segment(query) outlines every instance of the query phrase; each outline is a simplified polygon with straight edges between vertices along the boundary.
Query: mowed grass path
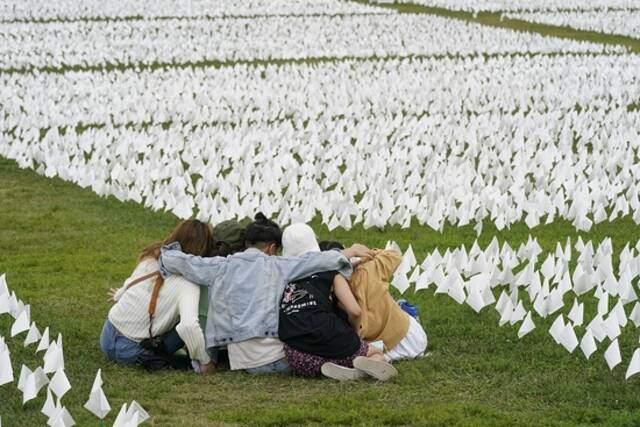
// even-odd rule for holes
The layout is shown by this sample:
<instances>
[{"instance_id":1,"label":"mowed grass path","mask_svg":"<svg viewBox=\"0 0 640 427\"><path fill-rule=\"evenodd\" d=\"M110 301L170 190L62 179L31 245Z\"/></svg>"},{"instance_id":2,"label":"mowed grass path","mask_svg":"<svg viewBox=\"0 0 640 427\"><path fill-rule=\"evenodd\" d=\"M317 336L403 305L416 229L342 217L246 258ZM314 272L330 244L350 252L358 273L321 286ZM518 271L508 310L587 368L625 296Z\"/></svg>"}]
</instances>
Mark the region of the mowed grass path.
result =
<instances>
[{"instance_id":1,"label":"mowed grass path","mask_svg":"<svg viewBox=\"0 0 640 427\"><path fill-rule=\"evenodd\" d=\"M120 285L134 267L137 251L146 244L164 237L178 221L169 214L151 212L138 205L98 197L90 191L56 179L48 179L18 168L13 161L0 159L0 272L7 272L9 286L32 307L32 317L41 329L48 324L53 335L63 332L66 370L73 388L62 400L80 426L98 425L97 419L82 408L98 368L103 368L104 388L113 408L107 422L112 423L122 403L136 398L152 415L149 425L165 426L246 425L323 425L332 424L357 425L590 425L640 425L640 377L624 382L625 367L638 340L634 327L626 329L621 342L624 362L611 373L603 359L604 344L587 362L578 350L572 355L554 343L547 331L552 319L535 320L538 328L522 340L517 339L517 326L497 327L499 315L490 307L477 316L468 306L459 306L447 296L433 296L433 289L416 293L410 290L404 295L419 305L422 322L429 334L431 357L397 364L400 375L388 384L369 381L340 384L329 380L250 376L241 372L221 372L207 378L188 373L147 373L140 369L117 366L106 361L98 348L98 337L109 306L106 295L107 288ZM431 249L471 245L476 237L471 227L446 229L442 235L419 225L408 229L328 231L321 225L313 224L320 236L349 242L360 241L374 247L383 246L388 239L395 239L403 248L412 243L420 262ZM17 382L0 387L0 414L4 426L44 425L46 418L39 412L46 393L22 407L20 394L16 388L21 362L33 369L41 364L41 354L34 356L35 346L23 349L24 333L15 339L8 338L11 321L8 315L0 315L0 334L7 337ZM599 225L582 237L598 241L610 235L618 252L626 242L640 239L640 229L627 219ZM547 251L554 249L555 243L577 235L569 224L557 223L530 231ZM484 247L495 234L501 242L507 239L513 247L526 240L530 230L520 224L501 233L487 227L479 240Z\"/></svg>"},{"instance_id":2,"label":"mowed grass path","mask_svg":"<svg viewBox=\"0 0 640 427\"><path fill-rule=\"evenodd\" d=\"M401 13L425 13L477 23L489 26L536 33L543 35L589 42L626 46L630 52L640 52L640 39L629 36L611 34L574 28L508 18L502 18L502 12L490 12L482 11L477 13L459 10L452 10L441 7L434 7L409 3L375 4L368 0L350 0L358 3L393 9Z\"/></svg>"}]
</instances>

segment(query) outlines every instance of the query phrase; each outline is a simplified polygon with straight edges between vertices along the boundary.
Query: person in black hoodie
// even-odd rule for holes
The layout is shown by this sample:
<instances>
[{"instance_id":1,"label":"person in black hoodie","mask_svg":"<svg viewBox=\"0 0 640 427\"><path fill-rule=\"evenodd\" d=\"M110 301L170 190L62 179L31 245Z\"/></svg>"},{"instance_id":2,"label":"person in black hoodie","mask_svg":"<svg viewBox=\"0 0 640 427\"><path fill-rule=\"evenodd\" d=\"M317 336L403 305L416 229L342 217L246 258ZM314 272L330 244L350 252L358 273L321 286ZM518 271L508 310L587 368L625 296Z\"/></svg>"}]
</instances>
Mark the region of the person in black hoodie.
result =
<instances>
[{"instance_id":1,"label":"person in black hoodie","mask_svg":"<svg viewBox=\"0 0 640 427\"><path fill-rule=\"evenodd\" d=\"M380 380L385 380L397 374L395 368L385 361L381 351L369 345L359 337L361 310L351 291L345 278L336 271L327 271L314 274L287 284L284 291L280 307L278 332L279 338L285 345L284 349L289 365L295 374L310 377L322 375L339 380L357 379L369 375ZM294 224L285 229L282 238L284 256L299 256L307 252L320 252L319 246L312 229L305 224Z\"/></svg>"}]
</instances>

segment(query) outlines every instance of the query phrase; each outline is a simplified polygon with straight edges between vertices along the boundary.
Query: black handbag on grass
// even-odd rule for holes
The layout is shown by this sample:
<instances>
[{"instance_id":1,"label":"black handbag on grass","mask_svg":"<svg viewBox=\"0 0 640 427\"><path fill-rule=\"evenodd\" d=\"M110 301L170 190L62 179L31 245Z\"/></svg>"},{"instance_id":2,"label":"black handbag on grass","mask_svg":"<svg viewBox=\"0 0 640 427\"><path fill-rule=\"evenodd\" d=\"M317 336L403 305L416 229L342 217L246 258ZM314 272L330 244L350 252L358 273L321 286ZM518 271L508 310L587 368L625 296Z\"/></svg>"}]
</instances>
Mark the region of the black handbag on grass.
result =
<instances>
[{"instance_id":1,"label":"black handbag on grass","mask_svg":"<svg viewBox=\"0 0 640 427\"><path fill-rule=\"evenodd\" d=\"M136 364L140 365L145 368L148 372L153 372L161 370L190 370L191 366L190 357L172 354L168 354L164 349L164 346L161 340L158 345L155 341L159 338L155 338L153 339L146 339L141 342L141 344L145 349L150 351L150 354L141 354L136 360Z\"/></svg>"}]
</instances>

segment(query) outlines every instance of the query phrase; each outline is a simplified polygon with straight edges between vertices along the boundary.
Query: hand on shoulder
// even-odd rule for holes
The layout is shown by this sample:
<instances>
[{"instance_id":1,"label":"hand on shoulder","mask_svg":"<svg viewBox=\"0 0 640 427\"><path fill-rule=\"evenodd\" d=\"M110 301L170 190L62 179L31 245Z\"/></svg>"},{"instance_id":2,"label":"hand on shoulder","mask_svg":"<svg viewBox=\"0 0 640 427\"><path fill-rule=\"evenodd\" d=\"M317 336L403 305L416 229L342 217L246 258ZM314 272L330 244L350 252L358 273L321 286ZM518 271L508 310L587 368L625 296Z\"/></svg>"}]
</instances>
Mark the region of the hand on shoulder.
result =
<instances>
[{"instance_id":1,"label":"hand on shoulder","mask_svg":"<svg viewBox=\"0 0 640 427\"><path fill-rule=\"evenodd\" d=\"M353 264L357 265L363 262L368 261L374 258L375 252L364 245L356 243L342 251L343 255L350 260L353 258L358 258L357 262Z\"/></svg>"}]
</instances>

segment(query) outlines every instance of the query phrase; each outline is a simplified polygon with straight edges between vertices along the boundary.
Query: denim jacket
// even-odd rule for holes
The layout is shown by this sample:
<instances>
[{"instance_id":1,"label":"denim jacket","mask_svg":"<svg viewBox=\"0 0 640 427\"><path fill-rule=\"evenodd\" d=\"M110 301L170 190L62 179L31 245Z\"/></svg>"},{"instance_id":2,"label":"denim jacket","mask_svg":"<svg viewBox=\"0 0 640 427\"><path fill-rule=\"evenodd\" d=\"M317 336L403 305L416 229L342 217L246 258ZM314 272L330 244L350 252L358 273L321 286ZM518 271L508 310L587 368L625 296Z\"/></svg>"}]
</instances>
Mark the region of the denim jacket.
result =
<instances>
[{"instance_id":1,"label":"denim jacket","mask_svg":"<svg viewBox=\"0 0 640 427\"><path fill-rule=\"evenodd\" d=\"M286 283L323 271L337 271L347 278L351 277L352 267L348 260L338 251L307 253L300 257L269 256L254 248L225 257L205 258L182 253L178 243L161 248L161 272L165 277L170 273L180 274L190 281L209 288L209 299L208 316L205 334L207 347L214 347L258 337L277 337L279 306Z\"/></svg>"}]
</instances>

